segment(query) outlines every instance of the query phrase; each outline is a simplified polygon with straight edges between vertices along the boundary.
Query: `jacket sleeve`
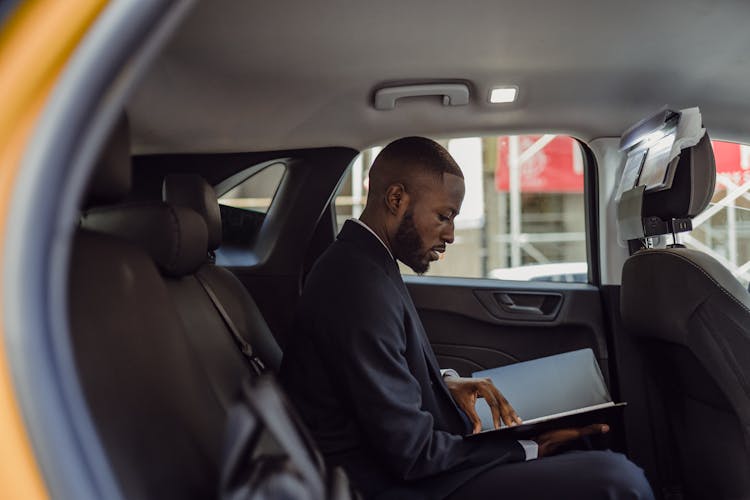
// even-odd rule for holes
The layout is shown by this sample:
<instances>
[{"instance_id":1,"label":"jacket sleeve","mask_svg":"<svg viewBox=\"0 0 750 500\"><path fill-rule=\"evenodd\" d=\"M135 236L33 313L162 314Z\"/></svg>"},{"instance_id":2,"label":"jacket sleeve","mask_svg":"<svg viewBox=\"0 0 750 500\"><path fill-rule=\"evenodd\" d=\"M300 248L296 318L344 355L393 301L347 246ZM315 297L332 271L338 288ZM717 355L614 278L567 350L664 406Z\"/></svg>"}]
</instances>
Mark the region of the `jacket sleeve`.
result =
<instances>
[{"instance_id":1,"label":"jacket sleeve","mask_svg":"<svg viewBox=\"0 0 750 500\"><path fill-rule=\"evenodd\" d=\"M324 352L331 355L326 361L338 379L366 438L385 464L402 479L414 480L440 473L492 462L524 461L525 455L522 446L515 441L466 440L461 436L433 429L433 416L422 408L421 386L410 371L406 359L405 309L396 286L389 282L367 287L358 286L348 294L344 286L338 308L318 316L317 324L313 328Z\"/></svg>"}]
</instances>

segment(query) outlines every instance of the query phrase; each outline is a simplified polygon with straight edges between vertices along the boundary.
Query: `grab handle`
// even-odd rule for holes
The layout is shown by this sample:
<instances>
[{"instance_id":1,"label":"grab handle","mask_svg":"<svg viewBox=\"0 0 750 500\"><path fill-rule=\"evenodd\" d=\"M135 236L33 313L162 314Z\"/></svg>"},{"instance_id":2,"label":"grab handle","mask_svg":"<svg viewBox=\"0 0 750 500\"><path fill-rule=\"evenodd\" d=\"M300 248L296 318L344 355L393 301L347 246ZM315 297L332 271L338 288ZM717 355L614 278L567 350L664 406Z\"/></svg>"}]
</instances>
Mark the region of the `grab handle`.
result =
<instances>
[{"instance_id":1,"label":"grab handle","mask_svg":"<svg viewBox=\"0 0 750 500\"><path fill-rule=\"evenodd\" d=\"M381 88L375 92L374 101L375 108L379 110L390 110L395 108L397 100L406 97L437 96L442 96L444 106L458 106L467 105L469 101L469 89L466 84L456 83L451 84L430 84L408 85Z\"/></svg>"}]
</instances>

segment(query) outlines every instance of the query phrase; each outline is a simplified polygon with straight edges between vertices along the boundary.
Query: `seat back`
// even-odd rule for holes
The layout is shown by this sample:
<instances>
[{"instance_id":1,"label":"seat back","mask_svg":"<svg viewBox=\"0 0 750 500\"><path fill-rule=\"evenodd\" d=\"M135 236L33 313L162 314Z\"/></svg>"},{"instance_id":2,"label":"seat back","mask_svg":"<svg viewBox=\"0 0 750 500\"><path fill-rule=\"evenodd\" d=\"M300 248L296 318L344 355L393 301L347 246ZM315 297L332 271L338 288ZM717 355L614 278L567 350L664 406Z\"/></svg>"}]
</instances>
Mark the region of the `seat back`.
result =
<instances>
[{"instance_id":1,"label":"seat back","mask_svg":"<svg viewBox=\"0 0 750 500\"><path fill-rule=\"evenodd\" d=\"M305 433L290 408L279 389L268 373L255 384L247 384L253 373L228 329L228 323L219 310L232 311L237 322L244 318L235 311L243 302L213 303L197 276L207 261L210 235L203 217L190 208L154 202L99 206L120 200L128 190L130 165L126 123L110 142L99 167L113 172L98 172L93 179L72 254L69 278L69 303L72 343L83 390L104 448L126 498L213 498L217 495L268 498L280 495L286 497L300 484L298 473L305 468L305 485L316 485L315 491L305 491L306 498L354 498L342 472L326 469L316 448L298 449ZM220 288L225 271L220 269L216 289ZM232 294L232 286L221 289Z\"/></svg>"},{"instance_id":2,"label":"seat back","mask_svg":"<svg viewBox=\"0 0 750 500\"><path fill-rule=\"evenodd\" d=\"M185 334L163 281L152 259L144 250L122 239L85 228L85 219L93 221L111 209L93 208L84 213L84 225L75 235L69 271L69 312L71 340L81 385L91 414L111 466L126 498L209 498L215 496L219 477L222 436L226 415L215 402L209 383L203 376L194 354L184 342ZM122 121L112 143L125 154L114 158L106 152L89 189L88 205L117 202L129 189L129 147L119 147L127 138L127 124ZM176 270L191 257L178 253L170 255ZM194 214L196 224L204 223Z\"/></svg>"},{"instance_id":3,"label":"seat back","mask_svg":"<svg viewBox=\"0 0 750 500\"><path fill-rule=\"evenodd\" d=\"M184 333L184 342L194 354L201 372L210 382L216 401L226 411L237 396L243 379L256 375L248 358L238 345L227 319L235 326L231 318L223 317L232 306L213 302L219 297L213 296L204 288L203 277L199 275L207 260L207 232L203 217L187 207L175 207L163 202L143 202L90 210L83 218L82 223L86 228L123 239L146 251L159 269L170 300L170 306L177 312L178 320Z\"/></svg>"},{"instance_id":4,"label":"seat back","mask_svg":"<svg viewBox=\"0 0 750 500\"><path fill-rule=\"evenodd\" d=\"M200 278L209 285L242 337L251 345L266 367L277 373L281 363L282 351L253 298L237 277L228 269L214 264L212 259L207 259L197 272ZM218 202L214 189L201 176L194 174L170 174L165 178L163 186L163 200L171 205L188 207L202 215L208 229L208 252L213 253L221 244L222 225Z\"/></svg>"},{"instance_id":5,"label":"seat back","mask_svg":"<svg viewBox=\"0 0 750 500\"><path fill-rule=\"evenodd\" d=\"M634 252L622 269L621 313L625 328L639 340L656 394L652 401L657 419L662 410L667 424L657 430L662 448L669 446L671 450L656 450L671 461L677 477L661 477L664 482L680 482L686 498L750 498L750 341L750 294L723 265L707 254L675 244L668 248L642 248ZM642 197L639 215L645 235L651 236L688 228L690 219L705 209L714 193L715 166L708 134L703 134L697 144L681 150L672 165L674 178L669 186L650 193L642 189L636 195ZM626 191L621 199L629 199ZM671 475L663 469L662 476Z\"/></svg>"}]
</instances>

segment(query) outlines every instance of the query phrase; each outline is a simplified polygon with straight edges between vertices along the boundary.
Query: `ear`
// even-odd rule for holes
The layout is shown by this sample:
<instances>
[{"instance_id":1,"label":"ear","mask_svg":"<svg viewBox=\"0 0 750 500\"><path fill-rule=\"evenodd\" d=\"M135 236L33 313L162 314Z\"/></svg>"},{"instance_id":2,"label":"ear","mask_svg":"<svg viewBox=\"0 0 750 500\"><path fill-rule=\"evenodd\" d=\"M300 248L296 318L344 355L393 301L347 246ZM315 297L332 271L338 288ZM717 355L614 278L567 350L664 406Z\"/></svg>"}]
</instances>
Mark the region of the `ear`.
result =
<instances>
[{"instance_id":1,"label":"ear","mask_svg":"<svg viewBox=\"0 0 750 500\"><path fill-rule=\"evenodd\" d=\"M398 217L405 213L410 201L410 196L406 191L404 185L400 183L394 183L389 186L386 191L385 201L387 210L390 214Z\"/></svg>"}]
</instances>

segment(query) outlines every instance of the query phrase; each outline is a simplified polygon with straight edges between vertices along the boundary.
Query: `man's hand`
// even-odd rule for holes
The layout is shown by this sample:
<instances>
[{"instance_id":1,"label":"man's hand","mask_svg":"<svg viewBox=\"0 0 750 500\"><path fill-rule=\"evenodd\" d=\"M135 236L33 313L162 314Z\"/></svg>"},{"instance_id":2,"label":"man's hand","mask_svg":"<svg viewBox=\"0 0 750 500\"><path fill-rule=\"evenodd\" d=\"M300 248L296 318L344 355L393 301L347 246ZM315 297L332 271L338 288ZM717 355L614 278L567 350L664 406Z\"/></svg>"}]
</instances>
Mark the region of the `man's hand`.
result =
<instances>
[{"instance_id":1,"label":"man's hand","mask_svg":"<svg viewBox=\"0 0 750 500\"><path fill-rule=\"evenodd\" d=\"M521 424L522 420L518 416L515 411L489 378L470 378L447 376L444 380L457 404L469 417L473 426L473 433L475 434L481 431L481 421L475 409L475 405L478 397L484 397L491 410L495 429L500 428L501 421L510 426Z\"/></svg>"},{"instance_id":2,"label":"man's hand","mask_svg":"<svg viewBox=\"0 0 750 500\"><path fill-rule=\"evenodd\" d=\"M533 439L538 445L538 458L551 455L562 445L570 441L589 435L607 433L609 430L609 426L605 424L595 424L580 428L572 428L555 430L547 432Z\"/></svg>"}]
</instances>

